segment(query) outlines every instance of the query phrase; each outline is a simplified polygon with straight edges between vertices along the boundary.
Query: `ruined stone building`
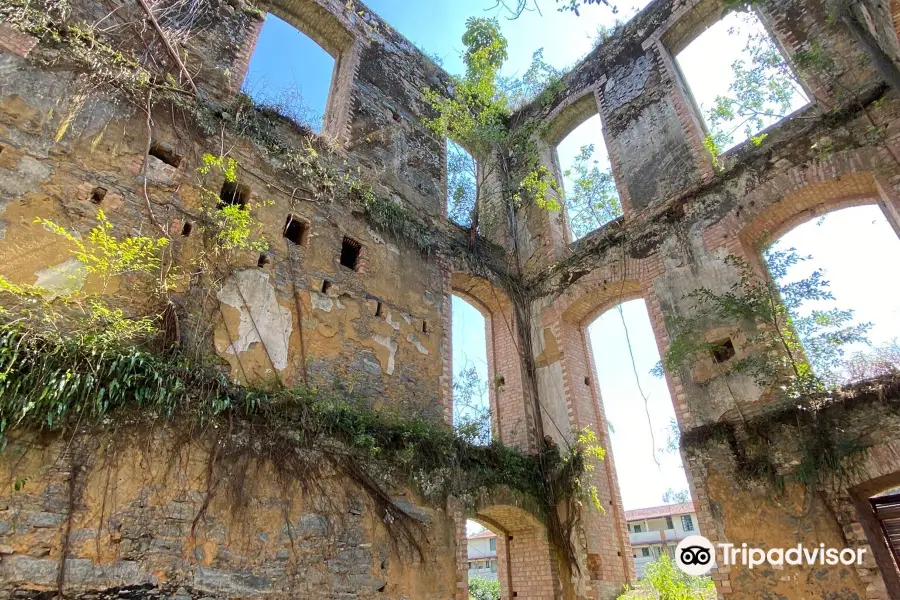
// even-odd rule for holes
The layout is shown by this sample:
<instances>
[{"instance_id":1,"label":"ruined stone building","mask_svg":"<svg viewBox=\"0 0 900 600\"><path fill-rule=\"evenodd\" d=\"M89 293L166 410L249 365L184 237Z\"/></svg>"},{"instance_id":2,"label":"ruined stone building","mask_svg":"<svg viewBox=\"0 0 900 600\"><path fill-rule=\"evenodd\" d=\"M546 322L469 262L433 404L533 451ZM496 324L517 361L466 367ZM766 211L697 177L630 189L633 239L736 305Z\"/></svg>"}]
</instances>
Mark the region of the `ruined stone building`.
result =
<instances>
[{"instance_id":1,"label":"ruined stone building","mask_svg":"<svg viewBox=\"0 0 900 600\"><path fill-rule=\"evenodd\" d=\"M425 126L427 89L453 94L448 74L357 0L271 0L252 6L242 0L152 3L93 0L33 2L0 0L0 270L12 285L39 285L60 294L96 285L41 217L86 237L102 208L116 234L166 237L168 259L180 272L163 314L167 343L207 350L232 381L262 385L344 387L372 398L376 411L407 405L438 424L451 422L450 297L456 294L480 309L486 322L493 436L528 455L571 444L573 431L590 428L608 450L608 430L585 329L595 316L627 299L645 299L661 353L671 342L667 319L692 313L685 296L697 288L730 290L739 275L729 253L761 269L764 244L802 221L840 207L876 203L900 234L900 0L860 0L836 8L814 0L768 0L753 7L811 99L810 105L770 129L766 137L714 157L704 145L705 125L673 57L724 12L722 0L656 0L565 74L553 101L520 109L545 124L535 136L540 162L559 177L555 145L579 124L599 113L625 215L571 244L564 211L548 211L527 202L513 207L473 251L465 231L446 219L446 143ZM615 598L636 577L612 453L590 474L603 511L583 506L570 536L575 559L568 562L531 499L498 486L467 501L428 502L413 489L393 489L390 502L424 526L420 554L402 550L387 532L392 517L354 482L333 474L318 481L281 481L263 460L226 486L242 493L210 495L219 478L206 469L218 449L161 418L147 426L107 421L105 435L51 437L20 431L0 455L0 597L51 598L60 587L71 598L234 598L445 599L466 597L465 519L474 519L496 533L502 599ZM853 439L852 463L809 480L794 476L808 455L792 403L729 366L732 360L753 354L745 322L712 322L701 337L730 350L666 375L683 438L682 451L701 531L710 539L782 548L802 544L869 549L864 566L791 570L718 568L713 575L720 598L827 598L833 600L900 598L900 570L869 498L900 485L900 388L893 384L857 386L824 407L816 418L826 451ZM254 107L239 91L267 11L289 22L335 57L322 136ZM208 194L227 206L252 207L267 246L245 246L228 254L211 251ZM124 276L96 291L134 311L151 297ZM206 164L204 156L234 158L235 177ZM200 265L218 277L214 286L198 286ZM896 277L898 257L884 256L884 277ZM807 60L814 49L828 64Z\"/></svg>"}]
</instances>

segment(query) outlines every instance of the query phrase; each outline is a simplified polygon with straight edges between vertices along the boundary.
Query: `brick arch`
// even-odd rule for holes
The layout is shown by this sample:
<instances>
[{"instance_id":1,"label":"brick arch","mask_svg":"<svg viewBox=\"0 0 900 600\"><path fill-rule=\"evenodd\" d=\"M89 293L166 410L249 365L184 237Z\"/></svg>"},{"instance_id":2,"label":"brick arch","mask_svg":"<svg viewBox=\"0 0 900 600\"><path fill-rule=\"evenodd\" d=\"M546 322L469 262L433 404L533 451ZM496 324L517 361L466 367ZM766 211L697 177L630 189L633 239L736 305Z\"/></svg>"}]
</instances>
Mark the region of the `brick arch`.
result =
<instances>
[{"instance_id":1,"label":"brick arch","mask_svg":"<svg viewBox=\"0 0 900 600\"><path fill-rule=\"evenodd\" d=\"M526 398L519 348L519 335L512 303L504 292L486 279L454 271L450 276L450 294L460 297L481 312L485 320L485 338L487 343L488 387L493 437L508 445L527 451L536 450L533 415ZM447 348L451 347L450 333L451 327L449 322L445 327ZM445 362L445 368L450 369L450 360ZM449 296L446 301L449 313ZM448 376L447 386L451 382Z\"/></svg>"},{"instance_id":2,"label":"brick arch","mask_svg":"<svg viewBox=\"0 0 900 600\"><path fill-rule=\"evenodd\" d=\"M881 188L872 173L863 171L850 173L823 180L813 181L797 189L791 191L762 209L751 221L744 226L739 235L742 242L748 248L758 251L797 226L811 219L839 209L863 205L883 203L884 197ZM752 196L747 199L752 202Z\"/></svg>"},{"instance_id":3,"label":"brick arch","mask_svg":"<svg viewBox=\"0 0 900 600\"><path fill-rule=\"evenodd\" d=\"M623 279L618 281L612 281L608 280L597 283L581 293L574 301L570 302L563 314L563 318L571 323L584 327L588 326L597 318L610 309L621 303L644 297L644 293L641 282L633 279Z\"/></svg>"},{"instance_id":4,"label":"brick arch","mask_svg":"<svg viewBox=\"0 0 900 600\"><path fill-rule=\"evenodd\" d=\"M545 525L521 505L511 504L490 504L480 507L470 518L486 527L497 535L498 578L501 589L501 600L523 599L532 600L549 600L561 597L561 586L555 554L552 550Z\"/></svg>"}]
</instances>

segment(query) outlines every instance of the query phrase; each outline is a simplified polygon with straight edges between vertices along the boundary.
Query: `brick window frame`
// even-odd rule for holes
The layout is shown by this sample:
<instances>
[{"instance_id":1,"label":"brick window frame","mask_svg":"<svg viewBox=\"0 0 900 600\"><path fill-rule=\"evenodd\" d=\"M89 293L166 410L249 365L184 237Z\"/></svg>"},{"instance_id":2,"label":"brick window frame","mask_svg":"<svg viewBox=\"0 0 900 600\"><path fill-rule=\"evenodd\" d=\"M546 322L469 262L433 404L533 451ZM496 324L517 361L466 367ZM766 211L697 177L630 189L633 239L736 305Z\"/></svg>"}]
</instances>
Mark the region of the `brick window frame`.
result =
<instances>
[{"instance_id":1,"label":"brick window frame","mask_svg":"<svg viewBox=\"0 0 900 600\"><path fill-rule=\"evenodd\" d=\"M323 118L322 135L335 141L338 147L343 147L348 140L352 113L352 88L358 72L360 57L360 42L343 23L314 0L270 0L263 7L268 13L278 17L311 39L334 59L334 64L325 111ZM264 22L260 21L239 53L232 70L236 75L232 80L233 92L239 91L247 75L250 62Z\"/></svg>"},{"instance_id":2,"label":"brick window frame","mask_svg":"<svg viewBox=\"0 0 900 600\"><path fill-rule=\"evenodd\" d=\"M725 3L721 0L688 0L685 5L675 11L650 35L643 41L642 46L645 50L654 49L664 78L668 84L675 109L690 147L704 179L711 179L715 174L713 159L703 145L708 129L698 104L675 58L686 47L727 14ZM755 5L750 8L761 23L793 73L795 79L810 99L830 98L830 94L804 79L794 67L793 56L799 50L792 33L779 26L780 22L771 19ZM794 113L806 110L814 104L812 100L805 106ZM726 152L723 156L744 146L745 142ZM779 126L779 122L765 129Z\"/></svg>"}]
</instances>

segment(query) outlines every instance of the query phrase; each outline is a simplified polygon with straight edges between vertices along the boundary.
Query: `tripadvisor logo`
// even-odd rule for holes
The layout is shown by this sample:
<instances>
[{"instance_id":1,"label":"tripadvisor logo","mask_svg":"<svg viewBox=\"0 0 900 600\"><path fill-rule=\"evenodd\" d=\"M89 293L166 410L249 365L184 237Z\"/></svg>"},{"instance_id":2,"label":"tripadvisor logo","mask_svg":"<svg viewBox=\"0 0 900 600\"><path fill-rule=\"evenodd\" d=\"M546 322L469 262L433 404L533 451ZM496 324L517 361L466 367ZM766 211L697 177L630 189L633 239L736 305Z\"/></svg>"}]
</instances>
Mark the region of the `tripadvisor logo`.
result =
<instances>
[{"instance_id":1,"label":"tripadvisor logo","mask_svg":"<svg viewBox=\"0 0 900 600\"><path fill-rule=\"evenodd\" d=\"M801 544L790 548L774 548L767 550L750 547L745 543L738 547L730 543L721 543L716 545L723 565L728 566L740 564L750 569L763 565L782 567L786 565L795 566L811 566L862 565L867 548L850 549L826 548L824 543L812 548L805 547ZM677 566L687 574L698 576L707 574L716 564L716 549L711 542L702 536L688 536L677 545L675 558Z\"/></svg>"}]
</instances>

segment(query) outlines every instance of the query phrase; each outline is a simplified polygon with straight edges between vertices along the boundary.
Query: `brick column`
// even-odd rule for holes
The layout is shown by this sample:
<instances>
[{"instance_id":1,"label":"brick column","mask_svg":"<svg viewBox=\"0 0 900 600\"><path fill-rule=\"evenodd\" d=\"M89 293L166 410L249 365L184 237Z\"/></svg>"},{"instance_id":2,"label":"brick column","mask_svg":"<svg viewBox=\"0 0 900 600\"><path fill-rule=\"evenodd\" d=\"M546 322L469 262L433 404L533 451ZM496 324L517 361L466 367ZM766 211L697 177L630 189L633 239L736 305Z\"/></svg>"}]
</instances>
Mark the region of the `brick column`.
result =
<instances>
[{"instance_id":1,"label":"brick column","mask_svg":"<svg viewBox=\"0 0 900 600\"><path fill-rule=\"evenodd\" d=\"M636 580L621 496L618 486L606 419L595 373L591 346L585 328L580 324L571 323L560 317L549 325L559 347L563 384L563 392L571 427L575 429L591 428L607 453L605 460L596 466L591 478L606 514L591 509L584 512L583 522L587 551L588 575L601 598L614 598L621 592L622 584ZM544 398L545 402L554 400Z\"/></svg>"}]
</instances>

